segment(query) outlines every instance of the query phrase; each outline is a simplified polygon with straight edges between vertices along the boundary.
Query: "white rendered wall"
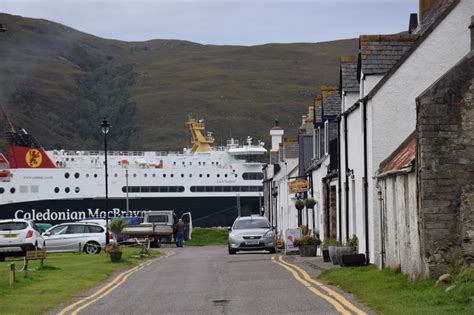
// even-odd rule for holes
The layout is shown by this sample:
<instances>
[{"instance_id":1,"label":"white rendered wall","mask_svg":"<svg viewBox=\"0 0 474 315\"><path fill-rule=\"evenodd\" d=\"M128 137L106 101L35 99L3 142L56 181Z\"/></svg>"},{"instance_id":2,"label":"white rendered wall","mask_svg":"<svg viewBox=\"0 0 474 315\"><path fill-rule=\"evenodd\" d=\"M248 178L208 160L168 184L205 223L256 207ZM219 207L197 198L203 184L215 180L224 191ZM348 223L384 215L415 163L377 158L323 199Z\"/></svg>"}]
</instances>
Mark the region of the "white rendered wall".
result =
<instances>
[{"instance_id":1,"label":"white rendered wall","mask_svg":"<svg viewBox=\"0 0 474 315\"><path fill-rule=\"evenodd\" d=\"M277 211L278 233L284 232L288 228L297 228L297 213L293 203L294 194L289 194L288 185L288 177L295 176L297 169L294 168L298 165L298 159L297 158L293 159L287 159L286 162L280 162L280 172L273 177L274 187L278 187L277 206ZM294 175L290 175L292 170L293 170Z\"/></svg>"},{"instance_id":2,"label":"white rendered wall","mask_svg":"<svg viewBox=\"0 0 474 315\"><path fill-rule=\"evenodd\" d=\"M377 233L379 229L375 183L372 177L376 172L381 162L386 158L415 130L416 116L416 97L432 84L470 51L470 19L474 12L474 0L462 0L411 55L368 102L368 126L369 154L368 158L369 172L369 226L374 227L370 232L371 246L376 247Z\"/></svg>"},{"instance_id":3,"label":"white rendered wall","mask_svg":"<svg viewBox=\"0 0 474 315\"><path fill-rule=\"evenodd\" d=\"M325 218L324 217L324 211L325 203L324 205L323 184L322 179L327 175L327 171L329 163L324 163L330 159L326 155L325 160L317 170L312 171L313 182L313 186L314 198L317 203L315 207L317 216L316 222L320 225L316 228L319 230L321 239L323 240L325 235L324 222Z\"/></svg>"}]
</instances>

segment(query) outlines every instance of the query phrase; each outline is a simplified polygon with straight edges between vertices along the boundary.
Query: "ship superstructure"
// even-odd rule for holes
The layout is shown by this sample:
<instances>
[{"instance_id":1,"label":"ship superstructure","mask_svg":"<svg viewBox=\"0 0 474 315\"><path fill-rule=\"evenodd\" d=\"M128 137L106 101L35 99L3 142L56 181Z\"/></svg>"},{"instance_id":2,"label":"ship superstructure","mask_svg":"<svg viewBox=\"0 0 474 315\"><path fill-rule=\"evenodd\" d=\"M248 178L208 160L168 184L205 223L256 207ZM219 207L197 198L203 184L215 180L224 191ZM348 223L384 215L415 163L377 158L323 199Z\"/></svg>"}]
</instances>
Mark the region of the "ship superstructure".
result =
<instances>
[{"instance_id":1,"label":"ship superstructure","mask_svg":"<svg viewBox=\"0 0 474 315\"><path fill-rule=\"evenodd\" d=\"M263 143L252 144L250 136L242 146L234 139L228 140L226 147L213 147L214 139L210 133L205 134L204 122L190 117L187 122L192 136L192 147L181 152L127 151L108 151L108 156L109 216L138 215L145 210L175 209L177 213L191 211L195 225L203 226L229 225L236 218L238 207L242 213L257 213L259 209L263 175L262 165L266 152ZM0 218L30 218L40 221L56 222L80 219L92 216L105 217L105 156L103 151L75 151L59 150L45 151L34 138L23 129L15 128L9 121L7 133L8 146L6 152L7 156L0 155Z\"/></svg>"}]
</instances>

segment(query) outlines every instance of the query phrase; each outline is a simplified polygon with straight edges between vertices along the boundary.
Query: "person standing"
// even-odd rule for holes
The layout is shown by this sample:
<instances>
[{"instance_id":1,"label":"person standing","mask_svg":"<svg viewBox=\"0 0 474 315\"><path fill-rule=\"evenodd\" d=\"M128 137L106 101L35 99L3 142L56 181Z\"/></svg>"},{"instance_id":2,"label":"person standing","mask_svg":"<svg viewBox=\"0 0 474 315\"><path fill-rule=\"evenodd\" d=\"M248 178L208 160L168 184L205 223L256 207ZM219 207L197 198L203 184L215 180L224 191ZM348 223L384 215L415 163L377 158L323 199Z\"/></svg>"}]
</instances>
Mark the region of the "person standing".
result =
<instances>
[{"instance_id":1,"label":"person standing","mask_svg":"<svg viewBox=\"0 0 474 315\"><path fill-rule=\"evenodd\" d=\"M183 219L179 219L175 226L177 234L177 247L183 247L184 239L185 224L184 223L182 220Z\"/></svg>"}]
</instances>

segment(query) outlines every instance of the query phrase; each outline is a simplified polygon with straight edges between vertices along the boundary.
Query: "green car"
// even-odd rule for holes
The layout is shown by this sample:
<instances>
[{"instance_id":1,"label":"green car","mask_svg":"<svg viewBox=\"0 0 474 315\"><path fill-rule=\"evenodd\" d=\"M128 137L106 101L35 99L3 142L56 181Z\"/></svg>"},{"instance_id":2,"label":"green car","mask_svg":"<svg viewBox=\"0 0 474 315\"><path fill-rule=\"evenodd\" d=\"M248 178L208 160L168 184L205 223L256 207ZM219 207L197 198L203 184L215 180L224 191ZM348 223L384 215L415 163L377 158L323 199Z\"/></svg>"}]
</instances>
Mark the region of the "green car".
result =
<instances>
[{"instance_id":1,"label":"green car","mask_svg":"<svg viewBox=\"0 0 474 315\"><path fill-rule=\"evenodd\" d=\"M46 223L38 223L34 224L36 225L39 231L39 232L43 233L44 232L51 227L52 227L52 224Z\"/></svg>"}]
</instances>

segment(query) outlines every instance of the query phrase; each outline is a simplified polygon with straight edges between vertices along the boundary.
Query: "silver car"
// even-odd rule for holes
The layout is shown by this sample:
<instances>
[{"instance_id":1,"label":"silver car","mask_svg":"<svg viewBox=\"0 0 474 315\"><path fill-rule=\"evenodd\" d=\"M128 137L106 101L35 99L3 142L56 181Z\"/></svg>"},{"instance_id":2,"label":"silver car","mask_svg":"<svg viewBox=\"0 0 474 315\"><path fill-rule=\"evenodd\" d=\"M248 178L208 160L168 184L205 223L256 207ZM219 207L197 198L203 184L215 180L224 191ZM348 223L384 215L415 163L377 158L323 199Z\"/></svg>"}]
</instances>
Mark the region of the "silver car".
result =
<instances>
[{"instance_id":1,"label":"silver car","mask_svg":"<svg viewBox=\"0 0 474 315\"><path fill-rule=\"evenodd\" d=\"M74 252L83 251L89 254L98 254L105 246L106 241L105 228L95 223L78 223L63 223L52 227L43 233L43 237L46 243L46 250L49 252Z\"/></svg>"},{"instance_id":2,"label":"silver car","mask_svg":"<svg viewBox=\"0 0 474 315\"><path fill-rule=\"evenodd\" d=\"M276 236L273 228L265 217L254 215L251 216L239 217L234 221L233 226L229 228L228 247L229 254L234 255L237 251L260 250L267 250L271 253L276 253Z\"/></svg>"}]
</instances>

